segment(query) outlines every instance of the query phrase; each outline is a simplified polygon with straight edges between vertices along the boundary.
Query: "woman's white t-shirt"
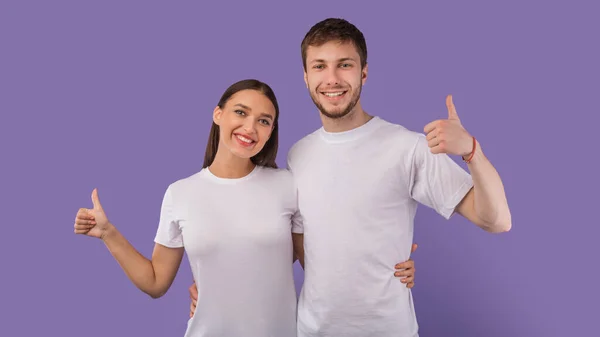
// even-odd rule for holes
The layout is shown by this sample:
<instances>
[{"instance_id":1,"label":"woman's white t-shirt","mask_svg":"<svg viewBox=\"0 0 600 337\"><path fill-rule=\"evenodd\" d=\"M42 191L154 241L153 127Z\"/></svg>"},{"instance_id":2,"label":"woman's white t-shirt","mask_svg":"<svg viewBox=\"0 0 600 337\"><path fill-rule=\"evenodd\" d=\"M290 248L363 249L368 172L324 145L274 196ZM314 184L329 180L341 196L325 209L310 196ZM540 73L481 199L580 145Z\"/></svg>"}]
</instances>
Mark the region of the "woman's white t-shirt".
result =
<instances>
[{"instance_id":1,"label":"woman's white t-shirt","mask_svg":"<svg viewBox=\"0 0 600 337\"><path fill-rule=\"evenodd\" d=\"M185 337L295 337L297 300L293 276L293 251L291 238L292 226L300 226L296 193L291 173L286 170L257 166L249 175L238 179L219 178L206 169L170 185L165 193L155 242L168 247L185 247L198 292L198 301L194 315L189 321Z\"/></svg>"}]
</instances>

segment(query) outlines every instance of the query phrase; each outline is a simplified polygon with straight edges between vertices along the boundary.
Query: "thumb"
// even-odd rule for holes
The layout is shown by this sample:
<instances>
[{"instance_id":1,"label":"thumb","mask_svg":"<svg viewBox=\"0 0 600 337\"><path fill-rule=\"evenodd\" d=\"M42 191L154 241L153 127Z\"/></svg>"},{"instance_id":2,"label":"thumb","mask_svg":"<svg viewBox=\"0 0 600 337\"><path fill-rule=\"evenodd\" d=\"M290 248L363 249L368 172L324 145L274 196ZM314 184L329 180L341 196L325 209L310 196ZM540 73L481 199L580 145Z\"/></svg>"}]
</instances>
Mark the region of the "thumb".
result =
<instances>
[{"instance_id":1,"label":"thumb","mask_svg":"<svg viewBox=\"0 0 600 337\"><path fill-rule=\"evenodd\" d=\"M91 199L92 197L93 207L96 210L102 210L102 207L99 200L98 193L97 189L95 188L92 192Z\"/></svg>"},{"instance_id":2,"label":"thumb","mask_svg":"<svg viewBox=\"0 0 600 337\"><path fill-rule=\"evenodd\" d=\"M417 248L417 244L415 242L412 246L411 253L414 253L415 252Z\"/></svg>"},{"instance_id":3,"label":"thumb","mask_svg":"<svg viewBox=\"0 0 600 337\"><path fill-rule=\"evenodd\" d=\"M446 104L448 111L448 119L453 120L459 120L458 113L457 115L456 109L453 103L452 95L448 95L446 98Z\"/></svg>"}]
</instances>

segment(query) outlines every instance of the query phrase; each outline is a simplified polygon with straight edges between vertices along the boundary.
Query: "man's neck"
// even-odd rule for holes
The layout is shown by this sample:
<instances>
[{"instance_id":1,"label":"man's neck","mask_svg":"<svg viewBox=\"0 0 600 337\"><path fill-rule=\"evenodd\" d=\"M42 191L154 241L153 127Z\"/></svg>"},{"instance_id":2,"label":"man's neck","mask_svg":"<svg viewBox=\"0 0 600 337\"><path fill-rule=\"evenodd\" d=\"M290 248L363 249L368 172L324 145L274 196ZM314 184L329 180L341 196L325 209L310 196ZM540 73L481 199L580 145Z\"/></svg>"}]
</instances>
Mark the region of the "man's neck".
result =
<instances>
[{"instance_id":1,"label":"man's neck","mask_svg":"<svg viewBox=\"0 0 600 337\"><path fill-rule=\"evenodd\" d=\"M373 117L368 114L361 108L357 106L354 111L341 118L333 119L325 116L321 113L321 118L324 130L327 132L334 133L343 132L355 129L365 124L370 121Z\"/></svg>"}]
</instances>

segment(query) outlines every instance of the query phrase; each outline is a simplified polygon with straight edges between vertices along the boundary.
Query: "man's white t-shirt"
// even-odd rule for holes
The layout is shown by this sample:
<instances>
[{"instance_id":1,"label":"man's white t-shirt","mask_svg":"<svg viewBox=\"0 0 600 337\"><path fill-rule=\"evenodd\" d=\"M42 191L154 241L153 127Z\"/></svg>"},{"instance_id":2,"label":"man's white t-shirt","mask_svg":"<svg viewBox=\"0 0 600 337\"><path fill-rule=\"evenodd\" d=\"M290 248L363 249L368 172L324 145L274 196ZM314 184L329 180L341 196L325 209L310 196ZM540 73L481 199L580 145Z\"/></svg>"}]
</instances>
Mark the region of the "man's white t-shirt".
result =
<instances>
[{"instance_id":1,"label":"man's white t-shirt","mask_svg":"<svg viewBox=\"0 0 600 337\"><path fill-rule=\"evenodd\" d=\"M419 202L430 207L447 219L452 215L456 206L473 186L471 176L447 155L431 153L424 135L408 130L402 126L375 117L361 127L342 133L328 133L322 128L306 136L293 146L288 155L288 166L294 176L298 190L298 204L303 220L303 228L298 226L292 231L304 234L305 254L304 258L305 278L298 305L298 337L411 337L418 336L418 327L411 292L394 274L396 264L409 259L413 235L413 222Z\"/></svg>"},{"instance_id":2,"label":"man's white t-shirt","mask_svg":"<svg viewBox=\"0 0 600 337\"><path fill-rule=\"evenodd\" d=\"M207 169L171 184L165 192L155 242L168 247L185 247L198 292L197 306L193 317L189 321L185 337L295 337L297 300L293 275L293 249L291 239L292 226L299 224L296 195L290 171L257 166L249 175L239 179L227 179L216 177Z\"/></svg>"}]
</instances>

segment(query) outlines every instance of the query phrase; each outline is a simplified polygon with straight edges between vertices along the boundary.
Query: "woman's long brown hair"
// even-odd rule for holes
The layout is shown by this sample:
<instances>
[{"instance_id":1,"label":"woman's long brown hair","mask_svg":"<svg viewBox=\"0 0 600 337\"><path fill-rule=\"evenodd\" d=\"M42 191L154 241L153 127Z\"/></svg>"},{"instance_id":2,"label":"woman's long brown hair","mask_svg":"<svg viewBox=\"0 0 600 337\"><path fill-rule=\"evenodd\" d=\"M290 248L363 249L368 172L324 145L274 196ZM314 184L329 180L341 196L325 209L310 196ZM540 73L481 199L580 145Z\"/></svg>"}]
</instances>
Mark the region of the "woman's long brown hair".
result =
<instances>
[{"instance_id":1,"label":"woman's long brown hair","mask_svg":"<svg viewBox=\"0 0 600 337\"><path fill-rule=\"evenodd\" d=\"M258 91L267 97L275 107L275 115L273 123L273 129L270 137L261 151L250 159L256 165L277 168L276 159L278 148L278 128L279 106L275 95L270 86L260 81L253 79L246 79L235 83L226 89L218 103L218 106L223 109L228 100L236 93L243 90L254 90ZM204 158L203 168L210 166L214 160L218 149L220 137L220 127L213 121L210 131L209 137Z\"/></svg>"}]
</instances>

